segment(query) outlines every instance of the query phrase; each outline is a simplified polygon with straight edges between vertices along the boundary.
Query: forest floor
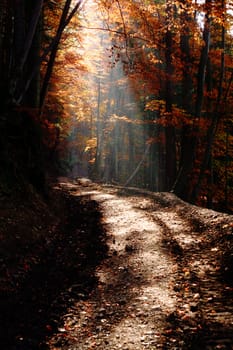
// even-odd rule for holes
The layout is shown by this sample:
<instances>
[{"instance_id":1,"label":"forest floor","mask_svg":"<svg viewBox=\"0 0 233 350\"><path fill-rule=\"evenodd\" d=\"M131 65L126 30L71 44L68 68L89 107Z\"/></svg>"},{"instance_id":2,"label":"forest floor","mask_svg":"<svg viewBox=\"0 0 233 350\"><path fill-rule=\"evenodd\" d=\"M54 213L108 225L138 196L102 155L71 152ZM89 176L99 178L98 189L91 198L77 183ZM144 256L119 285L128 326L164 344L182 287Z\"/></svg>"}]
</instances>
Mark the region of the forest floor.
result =
<instances>
[{"instance_id":1,"label":"forest floor","mask_svg":"<svg viewBox=\"0 0 233 350\"><path fill-rule=\"evenodd\" d=\"M59 350L106 350L198 349L233 349L233 284L232 269L233 216L193 206L182 201L170 193L153 193L137 189L96 185L87 180L73 181L61 178L59 183L53 185L48 206L38 199L26 199L22 205L21 198L14 202L0 199L1 254L0 313L1 328L0 343L2 350L31 350L36 349Z\"/></svg>"}]
</instances>

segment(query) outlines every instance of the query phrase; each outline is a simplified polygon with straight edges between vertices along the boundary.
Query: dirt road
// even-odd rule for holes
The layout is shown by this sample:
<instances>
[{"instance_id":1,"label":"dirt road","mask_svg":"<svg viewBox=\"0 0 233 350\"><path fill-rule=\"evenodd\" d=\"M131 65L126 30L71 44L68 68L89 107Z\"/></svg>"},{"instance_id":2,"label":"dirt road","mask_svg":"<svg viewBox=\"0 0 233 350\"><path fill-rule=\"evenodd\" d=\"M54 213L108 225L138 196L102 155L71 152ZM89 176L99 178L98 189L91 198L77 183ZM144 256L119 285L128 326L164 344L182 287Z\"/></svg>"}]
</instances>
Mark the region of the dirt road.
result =
<instances>
[{"instance_id":1,"label":"dirt road","mask_svg":"<svg viewBox=\"0 0 233 350\"><path fill-rule=\"evenodd\" d=\"M74 299L66 313L62 318L58 332L47 341L50 349L88 350L93 349L103 350L184 349L233 349L233 306L232 301L233 289L219 278L219 261L221 253L217 244L221 235L232 234L232 217L186 204L172 194L166 193L153 194L133 189L124 190L119 188L72 185L61 184L71 191L73 196L87 197L98 203L102 214L102 223L107 233L109 250L108 256L96 269L97 285L87 297Z\"/></svg>"}]
</instances>

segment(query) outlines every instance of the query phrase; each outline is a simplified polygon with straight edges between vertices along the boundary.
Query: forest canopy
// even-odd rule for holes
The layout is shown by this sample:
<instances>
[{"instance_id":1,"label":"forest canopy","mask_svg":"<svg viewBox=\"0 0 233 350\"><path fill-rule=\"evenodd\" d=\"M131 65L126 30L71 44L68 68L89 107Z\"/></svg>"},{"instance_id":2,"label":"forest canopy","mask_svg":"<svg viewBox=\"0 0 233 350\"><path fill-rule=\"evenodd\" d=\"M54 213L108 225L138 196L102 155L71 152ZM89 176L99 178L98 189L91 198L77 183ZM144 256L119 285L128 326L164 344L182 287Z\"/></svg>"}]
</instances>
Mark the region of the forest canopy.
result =
<instances>
[{"instance_id":1,"label":"forest canopy","mask_svg":"<svg viewBox=\"0 0 233 350\"><path fill-rule=\"evenodd\" d=\"M51 172L75 177L84 176L103 182L140 187L156 191L172 191L187 201L225 211L233 211L233 154L232 85L233 75L232 52L232 2L224 0L216 2L211 0L195 1L110 0L64 1L39 0L31 2L20 0L9 3L3 0L1 4L0 19L1 40L0 73L1 104L0 119L2 134L1 161L8 173L17 180L22 172L36 187L41 188L46 173ZM1 173L2 188L7 192L9 177Z\"/></svg>"}]
</instances>

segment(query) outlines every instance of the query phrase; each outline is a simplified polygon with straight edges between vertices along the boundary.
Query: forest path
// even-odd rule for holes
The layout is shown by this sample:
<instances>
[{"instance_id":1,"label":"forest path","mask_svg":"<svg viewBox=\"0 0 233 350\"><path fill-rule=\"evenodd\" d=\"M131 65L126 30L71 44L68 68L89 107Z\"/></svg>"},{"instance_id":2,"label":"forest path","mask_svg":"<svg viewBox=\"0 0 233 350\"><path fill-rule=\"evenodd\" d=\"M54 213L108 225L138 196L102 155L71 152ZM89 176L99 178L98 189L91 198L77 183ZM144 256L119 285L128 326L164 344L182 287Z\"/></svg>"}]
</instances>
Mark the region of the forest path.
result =
<instances>
[{"instance_id":1,"label":"forest path","mask_svg":"<svg viewBox=\"0 0 233 350\"><path fill-rule=\"evenodd\" d=\"M78 350L96 349L100 350L185 349L233 349L233 319L232 288L221 282L218 275L218 247L212 245L219 233L232 227L232 217L186 204L172 194L166 193L153 194L149 192L132 189L125 189L110 187L91 186L87 183L86 187L71 184L70 189L75 196L88 197L99 204L103 217L102 221L107 233L109 250L108 256L96 269L98 284L88 297L74 302L63 318L63 325L59 331L66 336L67 346L63 345L62 349ZM57 343L50 338L51 349L61 349L53 344Z\"/></svg>"}]
</instances>

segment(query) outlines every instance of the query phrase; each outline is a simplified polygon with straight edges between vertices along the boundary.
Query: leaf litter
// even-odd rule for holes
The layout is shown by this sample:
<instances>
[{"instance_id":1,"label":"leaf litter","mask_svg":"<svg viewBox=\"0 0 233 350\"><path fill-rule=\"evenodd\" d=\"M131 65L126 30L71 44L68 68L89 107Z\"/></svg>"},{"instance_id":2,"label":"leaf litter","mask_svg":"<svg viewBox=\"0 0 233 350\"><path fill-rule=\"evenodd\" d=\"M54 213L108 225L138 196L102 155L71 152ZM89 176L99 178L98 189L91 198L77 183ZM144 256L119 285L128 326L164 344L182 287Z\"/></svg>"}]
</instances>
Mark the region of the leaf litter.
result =
<instances>
[{"instance_id":1,"label":"leaf litter","mask_svg":"<svg viewBox=\"0 0 233 350\"><path fill-rule=\"evenodd\" d=\"M193 206L182 201L171 193L153 193L137 189L98 185L86 181L84 185L80 182L66 180L54 185L51 195L55 214L38 232L48 230L42 239L28 245L18 260L20 267L12 262L11 271L2 281L1 315L4 333L1 340L3 349L59 349L71 350L110 349L139 349L233 349L233 309L232 300L233 292L231 256L233 249L233 223L232 216ZM4 257L4 267L9 266L10 254ZM27 216L25 222L31 223ZM39 223L33 224L37 228Z\"/></svg>"}]
</instances>

